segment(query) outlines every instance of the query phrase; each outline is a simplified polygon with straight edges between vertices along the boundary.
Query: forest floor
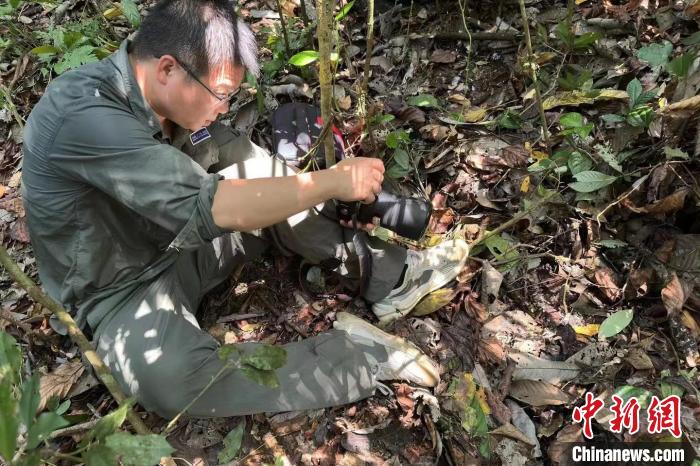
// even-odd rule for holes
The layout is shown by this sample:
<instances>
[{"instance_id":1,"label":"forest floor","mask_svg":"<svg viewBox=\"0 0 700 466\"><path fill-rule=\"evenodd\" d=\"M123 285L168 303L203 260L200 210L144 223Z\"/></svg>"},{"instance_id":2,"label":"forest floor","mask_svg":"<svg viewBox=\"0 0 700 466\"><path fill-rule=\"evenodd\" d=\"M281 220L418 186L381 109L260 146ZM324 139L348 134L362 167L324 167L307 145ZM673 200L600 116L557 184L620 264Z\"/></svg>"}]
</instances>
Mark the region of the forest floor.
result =
<instances>
[{"instance_id":1,"label":"forest floor","mask_svg":"<svg viewBox=\"0 0 700 466\"><path fill-rule=\"evenodd\" d=\"M238 426L245 433L234 464L384 465L559 464L569 443L584 441L583 423L573 421L589 392L606 403L590 424L596 446L616 442L682 442L695 457L700 451L700 375L697 370L700 333L700 108L699 32L700 2L634 0L629 2L576 0L569 11L565 2L525 0L533 56L529 56L519 3L498 1L377 2L374 47L370 62L368 117L363 123L356 113L366 56L367 4L359 0L335 24L339 57L334 85L336 121L353 154L383 157L389 175L404 189L430 198L434 211L427 236L413 248L434 245L448 237L462 237L474 245L468 265L453 284L425 298L411 315L385 328L414 342L441 365L441 383L431 392L399 382L390 385L392 392L349 405L310 412L180 422L168 439L179 457L192 464L218 464L226 435ZM0 218L4 244L24 271L39 281L20 197L22 126L51 77L111 51L133 30L133 16L107 11L94 1L70 0L57 4L23 2L3 16L0 61ZM319 268L302 266L300 260L270 255L246 266L205 298L200 326L224 344L258 340L281 345L331 329L337 311L348 310L376 323L373 313L342 283ZM240 3L240 13L257 33L264 67L260 80L250 83L236 110L225 118L261 145L270 148L269 116L280 104L291 101L319 103L316 62L301 66L315 27L305 25L299 0L280 0L290 47L286 50L276 2L259 0ZM50 329L47 310L33 302L3 271L0 277L0 328L18 339L31 370L41 372L41 406L71 400L66 413L83 422L98 418L116 408L116 402L83 366L76 346ZM615 394L628 409L630 399L639 403L639 432L616 428L611 408ZM71 451L83 433L52 439L55 449ZM157 433L168 422L143 411L145 422ZM679 440L672 435L673 420L682 429ZM313 6L307 5L305 14L314 20Z\"/></svg>"}]
</instances>

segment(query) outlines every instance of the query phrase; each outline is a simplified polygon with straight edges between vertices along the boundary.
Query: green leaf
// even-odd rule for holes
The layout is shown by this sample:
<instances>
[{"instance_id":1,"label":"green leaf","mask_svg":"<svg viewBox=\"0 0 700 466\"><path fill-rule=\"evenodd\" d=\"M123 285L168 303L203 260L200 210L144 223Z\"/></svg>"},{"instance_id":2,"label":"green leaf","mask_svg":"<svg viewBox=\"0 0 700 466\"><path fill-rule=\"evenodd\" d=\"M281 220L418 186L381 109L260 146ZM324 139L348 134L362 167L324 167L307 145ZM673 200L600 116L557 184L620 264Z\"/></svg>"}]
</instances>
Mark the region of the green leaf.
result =
<instances>
[{"instance_id":1,"label":"green leaf","mask_svg":"<svg viewBox=\"0 0 700 466\"><path fill-rule=\"evenodd\" d=\"M280 368L286 363L287 357L287 353L282 347L262 344L257 346L253 352L245 355L240 360L240 362L261 370L272 370Z\"/></svg>"},{"instance_id":2,"label":"green leaf","mask_svg":"<svg viewBox=\"0 0 700 466\"><path fill-rule=\"evenodd\" d=\"M558 24L556 30L556 35L568 48L573 49L575 37L573 33L569 22L564 21Z\"/></svg>"},{"instance_id":3,"label":"green leaf","mask_svg":"<svg viewBox=\"0 0 700 466\"><path fill-rule=\"evenodd\" d=\"M59 415L53 412L43 412L29 430L28 433L27 447L31 449L35 448L55 430L69 425L69 422Z\"/></svg>"},{"instance_id":4,"label":"green leaf","mask_svg":"<svg viewBox=\"0 0 700 466\"><path fill-rule=\"evenodd\" d=\"M642 93L642 86L640 81L636 78L628 83L626 90L629 96L630 108L634 108L636 105L638 100Z\"/></svg>"},{"instance_id":5,"label":"green leaf","mask_svg":"<svg viewBox=\"0 0 700 466\"><path fill-rule=\"evenodd\" d=\"M633 316L633 309L626 309L624 310L618 311L606 318L602 323L599 329L598 336L602 338L609 338L619 333L631 323Z\"/></svg>"},{"instance_id":6,"label":"green leaf","mask_svg":"<svg viewBox=\"0 0 700 466\"><path fill-rule=\"evenodd\" d=\"M597 242L593 243L596 245L607 248L615 248L624 247L628 245L629 244L625 242L620 240L614 239L607 239L605 240L601 240Z\"/></svg>"},{"instance_id":7,"label":"green leaf","mask_svg":"<svg viewBox=\"0 0 700 466\"><path fill-rule=\"evenodd\" d=\"M86 465L93 466L118 466L117 454L111 449L106 446L99 444L93 446L83 454L83 457Z\"/></svg>"},{"instance_id":8,"label":"green leaf","mask_svg":"<svg viewBox=\"0 0 700 466\"><path fill-rule=\"evenodd\" d=\"M343 7L340 11L335 17L335 21L338 22L342 20L349 12L353 6L356 0L352 0Z\"/></svg>"},{"instance_id":9,"label":"green leaf","mask_svg":"<svg viewBox=\"0 0 700 466\"><path fill-rule=\"evenodd\" d=\"M64 54L60 61L54 65L54 70L57 74L61 74L67 70L75 68L84 64L98 61L96 56L93 53L94 46L85 45L79 47Z\"/></svg>"},{"instance_id":10,"label":"green leaf","mask_svg":"<svg viewBox=\"0 0 700 466\"><path fill-rule=\"evenodd\" d=\"M59 48L48 45L42 45L32 49L31 52L39 56L52 56L62 51Z\"/></svg>"},{"instance_id":11,"label":"green leaf","mask_svg":"<svg viewBox=\"0 0 700 466\"><path fill-rule=\"evenodd\" d=\"M409 174L409 169L402 167L396 163L394 163L386 170L385 175L392 179L396 180L401 179L405 177Z\"/></svg>"},{"instance_id":12,"label":"green leaf","mask_svg":"<svg viewBox=\"0 0 700 466\"><path fill-rule=\"evenodd\" d=\"M521 115L511 109L507 109L497 120L498 125L503 128L516 130L522 128L522 119Z\"/></svg>"},{"instance_id":13,"label":"green leaf","mask_svg":"<svg viewBox=\"0 0 700 466\"><path fill-rule=\"evenodd\" d=\"M242 351L235 345L228 344L226 345L222 345L218 350L218 354L220 359L225 361L229 358L231 354L241 355Z\"/></svg>"},{"instance_id":14,"label":"green leaf","mask_svg":"<svg viewBox=\"0 0 700 466\"><path fill-rule=\"evenodd\" d=\"M601 37L599 33L595 32L588 32L576 37L574 40L573 47L576 50L584 50L589 48L597 42Z\"/></svg>"},{"instance_id":15,"label":"green leaf","mask_svg":"<svg viewBox=\"0 0 700 466\"><path fill-rule=\"evenodd\" d=\"M664 66L668 62L668 58L672 50L672 43L665 41L662 43L655 43L639 49L637 55L640 60L647 62L650 66L655 67Z\"/></svg>"},{"instance_id":16,"label":"green leaf","mask_svg":"<svg viewBox=\"0 0 700 466\"><path fill-rule=\"evenodd\" d=\"M22 359L20 349L15 339L10 335L4 331L0 331L0 382L4 382L7 381L10 385L18 383L18 374L22 363Z\"/></svg>"},{"instance_id":17,"label":"green leaf","mask_svg":"<svg viewBox=\"0 0 700 466\"><path fill-rule=\"evenodd\" d=\"M566 69L563 75L558 78L559 85L563 90L568 91L580 90L585 86L588 81L592 80L592 72L585 68L575 65L569 65Z\"/></svg>"},{"instance_id":18,"label":"green leaf","mask_svg":"<svg viewBox=\"0 0 700 466\"><path fill-rule=\"evenodd\" d=\"M21 422L29 429L32 424L40 402L39 383L40 378L38 373L34 373L23 385L22 389L22 393L19 405L19 413Z\"/></svg>"},{"instance_id":19,"label":"green leaf","mask_svg":"<svg viewBox=\"0 0 700 466\"><path fill-rule=\"evenodd\" d=\"M16 10L19 6L21 2L21 0L8 0L8 3L12 9Z\"/></svg>"},{"instance_id":20,"label":"green leaf","mask_svg":"<svg viewBox=\"0 0 700 466\"><path fill-rule=\"evenodd\" d=\"M615 182L617 177L608 175L595 171L583 171L575 175L577 182L571 183L569 185L574 191L586 193L596 191Z\"/></svg>"},{"instance_id":21,"label":"green leaf","mask_svg":"<svg viewBox=\"0 0 700 466\"><path fill-rule=\"evenodd\" d=\"M410 162L408 153L404 149L399 148L394 151L394 162L402 168L406 169L406 170L410 169Z\"/></svg>"},{"instance_id":22,"label":"green leaf","mask_svg":"<svg viewBox=\"0 0 700 466\"><path fill-rule=\"evenodd\" d=\"M408 134L405 130L396 130L391 132L387 135L386 142L387 147L394 149L398 147L400 143L407 143L411 140Z\"/></svg>"},{"instance_id":23,"label":"green leaf","mask_svg":"<svg viewBox=\"0 0 700 466\"><path fill-rule=\"evenodd\" d=\"M504 272L516 267L518 263L519 254L513 243L502 236L498 235L494 235L487 238L484 242L484 244L499 262L504 260L505 264L498 267L499 271Z\"/></svg>"},{"instance_id":24,"label":"green leaf","mask_svg":"<svg viewBox=\"0 0 700 466\"><path fill-rule=\"evenodd\" d=\"M685 390L684 388L676 384L662 381L659 386L660 392L663 399L669 396L674 395L681 397L683 397Z\"/></svg>"},{"instance_id":25,"label":"green leaf","mask_svg":"<svg viewBox=\"0 0 700 466\"><path fill-rule=\"evenodd\" d=\"M601 144L595 145L595 148L598 156L604 161L612 168L622 174L623 170L617 159L616 155L610 147Z\"/></svg>"},{"instance_id":26,"label":"green leaf","mask_svg":"<svg viewBox=\"0 0 700 466\"><path fill-rule=\"evenodd\" d=\"M616 388L614 394L620 397L623 401L625 403L634 396L639 403L641 409L645 409L648 405L654 393L646 389L629 385L623 385L623 386Z\"/></svg>"},{"instance_id":27,"label":"green leaf","mask_svg":"<svg viewBox=\"0 0 700 466\"><path fill-rule=\"evenodd\" d=\"M669 63L668 67L668 71L676 76L680 78L686 77L691 66L697 55L693 52L687 52L675 58Z\"/></svg>"},{"instance_id":28,"label":"green leaf","mask_svg":"<svg viewBox=\"0 0 700 466\"><path fill-rule=\"evenodd\" d=\"M652 89L648 91L644 91L639 97L637 101L637 105L643 104L649 102L657 97L657 90Z\"/></svg>"},{"instance_id":29,"label":"green leaf","mask_svg":"<svg viewBox=\"0 0 700 466\"><path fill-rule=\"evenodd\" d=\"M422 94L410 97L406 100L409 105L421 107L427 107L440 108L439 102L434 96L426 94Z\"/></svg>"},{"instance_id":30,"label":"green leaf","mask_svg":"<svg viewBox=\"0 0 700 466\"><path fill-rule=\"evenodd\" d=\"M687 46L691 46L700 44L700 31L698 31L687 37L682 39L682 44Z\"/></svg>"},{"instance_id":31,"label":"green leaf","mask_svg":"<svg viewBox=\"0 0 700 466\"><path fill-rule=\"evenodd\" d=\"M294 55L289 59L289 63L298 67L303 67L319 59L319 52L312 50L307 50L298 53Z\"/></svg>"},{"instance_id":32,"label":"green leaf","mask_svg":"<svg viewBox=\"0 0 700 466\"><path fill-rule=\"evenodd\" d=\"M131 466L151 466L160 463L160 459L171 454L174 450L163 436L154 434L142 435L134 435L123 432L118 432L108 436L105 440L105 445L110 449L118 453L121 461L124 465Z\"/></svg>"},{"instance_id":33,"label":"green leaf","mask_svg":"<svg viewBox=\"0 0 700 466\"><path fill-rule=\"evenodd\" d=\"M13 456L15 450L17 437L17 432L19 424L16 413L17 407L17 402L12 395L12 388L8 380L0 381L0 455L9 461Z\"/></svg>"},{"instance_id":34,"label":"green leaf","mask_svg":"<svg viewBox=\"0 0 700 466\"><path fill-rule=\"evenodd\" d=\"M122 12L127 19L130 23L133 28L138 28L141 21L140 14L137 7L136 3L132 0L121 0L120 4Z\"/></svg>"},{"instance_id":35,"label":"green leaf","mask_svg":"<svg viewBox=\"0 0 700 466\"><path fill-rule=\"evenodd\" d=\"M274 371L272 370L263 370L257 369L253 367L247 366L242 366L240 369L246 377L259 384L265 386L269 388L275 388L279 387L279 381Z\"/></svg>"},{"instance_id":36,"label":"green leaf","mask_svg":"<svg viewBox=\"0 0 700 466\"><path fill-rule=\"evenodd\" d=\"M235 459L240 449L245 431L245 417L231 432L229 432L223 441L224 448L218 455L219 464L227 463Z\"/></svg>"},{"instance_id":37,"label":"green leaf","mask_svg":"<svg viewBox=\"0 0 700 466\"><path fill-rule=\"evenodd\" d=\"M687 160L691 159L690 158L690 156L685 152L678 148L672 148L668 146L664 146L664 152L666 156L667 159L672 159L677 158Z\"/></svg>"},{"instance_id":38,"label":"green leaf","mask_svg":"<svg viewBox=\"0 0 700 466\"><path fill-rule=\"evenodd\" d=\"M601 116L601 118L605 123L610 125L611 124L624 122L625 121L625 117L621 115L613 114L605 114Z\"/></svg>"},{"instance_id":39,"label":"green leaf","mask_svg":"<svg viewBox=\"0 0 700 466\"><path fill-rule=\"evenodd\" d=\"M634 127L647 127L653 120L655 116L655 113L651 107L644 105L634 107L627 115L626 119L627 123Z\"/></svg>"},{"instance_id":40,"label":"green leaf","mask_svg":"<svg viewBox=\"0 0 700 466\"><path fill-rule=\"evenodd\" d=\"M579 113L575 112L571 112L562 115L559 121L563 128L578 128L584 126L584 121L583 116Z\"/></svg>"},{"instance_id":41,"label":"green leaf","mask_svg":"<svg viewBox=\"0 0 700 466\"><path fill-rule=\"evenodd\" d=\"M578 151L573 151L569 157L568 161L568 165L569 169L573 175L590 170L593 166L592 160L586 155Z\"/></svg>"},{"instance_id":42,"label":"green leaf","mask_svg":"<svg viewBox=\"0 0 700 466\"><path fill-rule=\"evenodd\" d=\"M88 441L94 439L98 441L102 441L106 437L116 432L125 420L129 409L134 405L134 398L129 398L122 403L118 408L100 419L94 428L87 434Z\"/></svg>"}]
</instances>

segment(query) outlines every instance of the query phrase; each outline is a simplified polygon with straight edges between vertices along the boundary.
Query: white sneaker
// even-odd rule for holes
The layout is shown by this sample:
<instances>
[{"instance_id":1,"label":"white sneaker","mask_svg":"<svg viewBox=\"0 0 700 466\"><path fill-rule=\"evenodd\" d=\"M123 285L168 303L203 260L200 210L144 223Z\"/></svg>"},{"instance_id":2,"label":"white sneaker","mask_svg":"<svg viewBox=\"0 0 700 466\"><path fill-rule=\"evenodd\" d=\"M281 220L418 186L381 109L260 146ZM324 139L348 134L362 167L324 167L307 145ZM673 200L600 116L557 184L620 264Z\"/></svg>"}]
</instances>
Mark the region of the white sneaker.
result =
<instances>
[{"instance_id":1,"label":"white sneaker","mask_svg":"<svg viewBox=\"0 0 700 466\"><path fill-rule=\"evenodd\" d=\"M404 316L409 313L424 296L446 285L457 276L464 266L469 254L469 247L465 240L458 239L443 242L436 246L420 251L408 250L407 261L407 267L403 282L386 297L372 305L372 309L381 322L389 322Z\"/></svg>"},{"instance_id":2,"label":"white sneaker","mask_svg":"<svg viewBox=\"0 0 700 466\"><path fill-rule=\"evenodd\" d=\"M378 362L379 369L376 376L378 380L392 380L403 379L423 386L434 387L439 383L439 372L438 365L413 344L405 339L387 333L358 317L346 312L341 312L336 315L336 320L333 325L335 329L342 330L348 333L351 340L357 343L369 345L376 344L383 346L386 350L388 355L388 360L384 362Z\"/></svg>"}]
</instances>

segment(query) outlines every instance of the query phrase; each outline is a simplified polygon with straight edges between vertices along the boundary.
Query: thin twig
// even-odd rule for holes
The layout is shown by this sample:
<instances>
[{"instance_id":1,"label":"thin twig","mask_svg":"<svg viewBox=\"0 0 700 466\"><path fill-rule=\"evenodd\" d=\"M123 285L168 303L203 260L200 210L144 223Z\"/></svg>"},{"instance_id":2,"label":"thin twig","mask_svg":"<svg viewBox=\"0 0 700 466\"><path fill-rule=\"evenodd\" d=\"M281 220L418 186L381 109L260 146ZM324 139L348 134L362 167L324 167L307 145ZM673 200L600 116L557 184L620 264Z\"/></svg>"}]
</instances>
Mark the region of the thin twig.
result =
<instances>
[{"instance_id":1,"label":"thin twig","mask_svg":"<svg viewBox=\"0 0 700 466\"><path fill-rule=\"evenodd\" d=\"M468 90L470 64L472 52L472 37L469 28L468 28L465 10L467 6L467 0L464 0L464 5L462 0L458 0L460 8L461 18L462 18L463 26L468 37L468 44L467 49L468 49L466 65L465 66L465 92L469 91Z\"/></svg>"},{"instance_id":2,"label":"thin twig","mask_svg":"<svg viewBox=\"0 0 700 466\"><path fill-rule=\"evenodd\" d=\"M77 325L70 314L58 303L48 296L25 274L19 268L9 255L5 247L0 244L0 262L5 268L13 279L26 291L32 299L50 310L68 330L69 337L80 349L90 363L99 379L102 381L118 404L122 405L127 398L119 386L108 368L93 348L91 344ZM127 418L136 432L143 435L151 434L150 430L132 409L128 409Z\"/></svg>"},{"instance_id":3,"label":"thin twig","mask_svg":"<svg viewBox=\"0 0 700 466\"><path fill-rule=\"evenodd\" d=\"M277 7L283 34L285 49L286 57L288 60L291 56L291 50L289 42L285 19L284 18L284 14L281 7L280 0L276 0Z\"/></svg>"},{"instance_id":4,"label":"thin twig","mask_svg":"<svg viewBox=\"0 0 700 466\"><path fill-rule=\"evenodd\" d=\"M359 95L358 96L358 115L362 121L366 117L367 111L368 85L371 68L370 64L374 46L374 0L368 0L367 38L366 45L366 58L364 66L364 73Z\"/></svg>"},{"instance_id":5,"label":"thin twig","mask_svg":"<svg viewBox=\"0 0 700 466\"><path fill-rule=\"evenodd\" d=\"M522 18L526 44L528 53L527 63L535 90L536 97L542 125L543 136L547 150L550 150L549 132L539 87L539 82L537 79L536 66L534 58L527 14L525 7L524 0L519 0L520 10Z\"/></svg>"}]
</instances>

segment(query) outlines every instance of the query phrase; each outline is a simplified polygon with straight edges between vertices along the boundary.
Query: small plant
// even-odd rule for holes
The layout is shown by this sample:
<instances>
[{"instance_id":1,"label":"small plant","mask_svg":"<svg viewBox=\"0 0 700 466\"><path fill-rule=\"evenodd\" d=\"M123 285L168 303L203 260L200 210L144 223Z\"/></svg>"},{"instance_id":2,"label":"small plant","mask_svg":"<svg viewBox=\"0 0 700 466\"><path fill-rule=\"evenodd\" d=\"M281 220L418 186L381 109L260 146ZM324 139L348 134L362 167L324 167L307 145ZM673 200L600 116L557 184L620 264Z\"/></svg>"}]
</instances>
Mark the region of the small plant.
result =
<instances>
[{"instance_id":1,"label":"small plant","mask_svg":"<svg viewBox=\"0 0 700 466\"><path fill-rule=\"evenodd\" d=\"M45 33L36 34L47 43L32 49L31 52L38 56L47 66L43 67L41 71L44 76L52 72L59 75L68 70L88 63L95 62L109 55L111 50L105 47L115 47L106 40L101 38L99 34L95 29L97 21L89 21L84 23L77 23L66 26L52 27ZM95 45L102 41L102 46Z\"/></svg>"}]
</instances>

